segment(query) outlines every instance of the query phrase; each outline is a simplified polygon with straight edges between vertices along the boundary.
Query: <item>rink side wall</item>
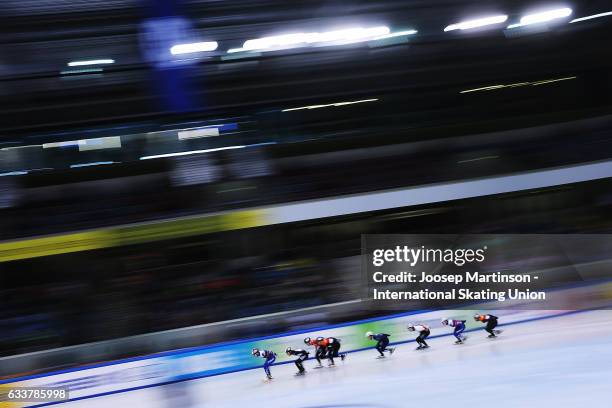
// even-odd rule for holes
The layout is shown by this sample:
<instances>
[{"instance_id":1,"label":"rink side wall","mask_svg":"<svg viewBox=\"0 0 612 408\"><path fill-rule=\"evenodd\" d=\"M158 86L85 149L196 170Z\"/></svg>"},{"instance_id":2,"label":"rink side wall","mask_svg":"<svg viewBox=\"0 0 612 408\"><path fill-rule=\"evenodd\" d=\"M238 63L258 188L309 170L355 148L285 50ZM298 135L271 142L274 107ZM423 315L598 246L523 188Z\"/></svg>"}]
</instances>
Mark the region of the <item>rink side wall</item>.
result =
<instances>
[{"instance_id":1,"label":"rink side wall","mask_svg":"<svg viewBox=\"0 0 612 408\"><path fill-rule=\"evenodd\" d=\"M367 331L389 333L393 344L402 344L414 341L416 334L406 331L408 323L423 323L431 328L431 338L452 336L452 329L441 325L441 319L448 318L467 320L467 331L482 330L484 325L473 320L472 316L477 311L492 313L500 318L500 326L516 324L581 312L574 307L567 310L527 310L511 309L495 310L497 303L483 303L474 306L473 310L442 310L411 312L353 322L321 328L280 334L278 335L172 351L141 357L115 361L91 366L8 380L0 381L0 388L41 386L48 387L68 386L70 390L70 399L74 400L133 390L181 381L230 373L262 367L263 359L250 356L252 348L271 350L277 354L277 365L293 361L283 352L287 347L304 348L303 338L308 337L335 337L341 340L343 352L357 352L372 348L375 343L364 336ZM612 282L592 284L558 290L568 298L568 304L576 305L576 299L599 298L603 308L612 298ZM31 405L0 403L1 408L19 408L29 406L40 406L56 404Z\"/></svg>"}]
</instances>

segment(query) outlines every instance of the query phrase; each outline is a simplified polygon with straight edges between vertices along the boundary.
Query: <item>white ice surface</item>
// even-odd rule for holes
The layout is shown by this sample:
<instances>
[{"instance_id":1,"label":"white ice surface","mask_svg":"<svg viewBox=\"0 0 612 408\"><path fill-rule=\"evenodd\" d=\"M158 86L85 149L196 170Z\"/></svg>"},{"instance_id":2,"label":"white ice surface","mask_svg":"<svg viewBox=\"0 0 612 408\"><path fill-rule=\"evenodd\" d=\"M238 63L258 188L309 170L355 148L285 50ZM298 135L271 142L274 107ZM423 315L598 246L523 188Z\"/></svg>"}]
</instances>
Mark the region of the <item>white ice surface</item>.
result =
<instances>
[{"instance_id":1,"label":"white ice surface","mask_svg":"<svg viewBox=\"0 0 612 408\"><path fill-rule=\"evenodd\" d=\"M378 360L376 350L351 353L343 363L338 362L335 368L312 369L314 362L306 362L308 373L303 377L294 377L295 368L293 364L272 367L273 381L265 384L263 370L259 369L65 403L62 408L105 408L109 407L148 408L241 408L246 407L286 408L337 408L474 407L501 408L546 407L562 408L612 407L612 311L593 311L504 327L504 332L498 339L487 339L484 331L471 332L465 345L452 345L454 338L446 337L430 340L430 350L414 351L414 343L400 345L392 357Z\"/></svg>"}]
</instances>

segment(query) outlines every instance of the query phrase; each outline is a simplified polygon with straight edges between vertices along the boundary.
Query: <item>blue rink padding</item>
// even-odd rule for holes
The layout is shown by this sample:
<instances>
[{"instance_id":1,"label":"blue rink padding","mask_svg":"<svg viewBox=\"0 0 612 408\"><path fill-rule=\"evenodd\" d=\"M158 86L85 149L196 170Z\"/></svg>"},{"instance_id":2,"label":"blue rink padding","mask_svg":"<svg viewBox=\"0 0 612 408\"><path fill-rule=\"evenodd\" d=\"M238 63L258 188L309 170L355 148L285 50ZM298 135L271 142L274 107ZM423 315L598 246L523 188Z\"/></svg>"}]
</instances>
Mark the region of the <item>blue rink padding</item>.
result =
<instances>
[{"instance_id":1,"label":"blue rink padding","mask_svg":"<svg viewBox=\"0 0 612 408\"><path fill-rule=\"evenodd\" d=\"M197 379L261 368L261 360L251 357L250 352L253 347L275 350L279 356L275 366L293 362L283 352L286 346L302 343L303 335L308 333L311 338L314 334L341 338L344 352L353 353L372 349L373 343L367 341L363 335L366 330L390 332L394 340L391 344L398 345L413 342L415 335L406 331L406 323L417 321L428 324L432 327L431 339L453 335L452 331L439 325L441 317L458 317L468 320L468 332L482 330L483 326L476 323L471 318L473 310L427 310L401 313L383 317L362 320L312 329L293 331L270 336L232 341L218 344L182 349L88 366L0 381L0 384L12 384L16 386L69 386L73 401ZM472 306L499 315L502 327L590 311L595 309L556 311L537 310L495 310L491 303L482 303ZM567 291L573 297L583 290L591 291L593 285L609 285L612 279L555 289L561 291ZM64 401L29 406L41 407L58 404Z\"/></svg>"}]
</instances>

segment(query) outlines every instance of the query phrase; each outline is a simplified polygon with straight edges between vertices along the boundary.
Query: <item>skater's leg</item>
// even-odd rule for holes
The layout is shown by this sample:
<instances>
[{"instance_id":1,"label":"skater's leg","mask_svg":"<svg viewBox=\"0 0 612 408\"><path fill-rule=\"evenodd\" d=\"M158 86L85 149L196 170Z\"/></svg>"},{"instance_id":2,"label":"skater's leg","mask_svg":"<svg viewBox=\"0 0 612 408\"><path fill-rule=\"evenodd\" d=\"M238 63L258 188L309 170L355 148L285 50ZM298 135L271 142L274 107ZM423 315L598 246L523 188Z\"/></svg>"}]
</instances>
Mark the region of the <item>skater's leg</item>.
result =
<instances>
[{"instance_id":1,"label":"skater's leg","mask_svg":"<svg viewBox=\"0 0 612 408\"><path fill-rule=\"evenodd\" d=\"M302 373L305 371L301 358L297 358L299 359L295 360L295 364L297 367L299 372Z\"/></svg>"},{"instance_id":2,"label":"skater's leg","mask_svg":"<svg viewBox=\"0 0 612 408\"><path fill-rule=\"evenodd\" d=\"M327 350L328 356L329 362L330 360L330 365L334 365L334 361L333 358L336 357L341 357L343 360L344 356L339 356L340 343L336 342L329 345Z\"/></svg>"},{"instance_id":3,"label":"skater's leg","mask_svg":"<svg viewBox=\"0 0 612 408\"><path fill-rule=\"evenodd\" d=\"M388 338L384 338L381 345L382 347L382 351L388 351L387 346L388 348L389 343L389 339Z\"/></svg>"},{"instance_id":4,"label":"skater's leg","mask_svg":"<svg viewBox=\"0 0 612 408\"><path fill-rule=\"evenodd\" d=\"M418 343L420 347L425 348L429 347L425 340L428 336L429 336L430 332L422 331L424 332L420 332L419 336L417 338L417 343Z\"/></svg>"},{"instance_id":5,"label":"skater's leg","mask_svg":"<svg viewBox=\"0 0 612 408\"><path fill-rule=\"evenodd\" d=\"M421 341L422 343L425 347L429 347L425 340L430 334L430 332L429 330L421 333L421 337L422 337Z\"/></svg>"},{"instance_id":6,"label":"skater's leg","mask_svg":"<svg viewBox=\"0 0 612 408\"><path fill-rule=\"evenodd\" d=\"M340 357L342 361L347 356L344 354L339 353L339 351L341 347L340 343L335 343L334 346L334 357Z\"/></svg>"},{"instance_id":7,"label":"skater's leg","mask_svg":"<svg viewBox=\"0 0 612 408\"><path fill-rule=\"evenodd\" d=\"M458 326L456 327L455 328L453 334L459 342L460 341L461 341L460 333L461 335L460 327Z\"/></svg>"},{"instance_id":8,"label":"skater's leg","mask_svg":"<svg viewBox=\"0 0 612 408\"><path fill-rule=\"evenodd\" d=\"M487 323L487 325L485 329L490 335L489 337L495 337L495 333L494 329L497 325L497 319L490 319Z\"/></svg>"},{"instance_id":9,"label":"skater's leg","mask_svg":"<svg viewBox=\"0 0 612 408\"><path fill-rule=\"evenodd\" d=\"M265 371L268 378L269 378L273 377L271 375L270 367L275 361L275 357L266 360L264 364L264 371Z\"/></svg>"},{"instance_id":10,"label":"skater's leg","mask_svg":"<svg viewBox=\"0 0 612 408\"><path fill-rule=\"evenodd\" d=\"M338 352L334 353L334 349L332 345L328 346L327 354L329 362L329 365L334 365L334 357L337 356L337 353ZM336 355L334 355L335 353Z\"/></svg>"},{"instance_id":11,"label":"skater's leg","mask_svg":"<svg viewBox=\"0 0 612 408\"><path fill-rule=\"evenodd\" d=\"M318 347L320 348L317 348L315 356L317 361L320 367L322 364L321 358L325 358L325 349L322 348L322 347Z\"/></svg>"},{"instance_id":12,"label":"skater's leg","mask_svg":"<svg viewBox=\"0 0 612 408\"><path fill-rule=\"evenodd\" d=\"M380 354L380 355L384 357L384 351L387 351L387 347L389 343L389 340L385 338L383 339L382 339L377 343L376 348Z\"/></svg>"},{"instance_id":13,"label":"skater's leg","mask_svg":"<svg viewBox=\"0 0 612 408\"><path fill-rule=\"evenodd\" d=\"M465 325L459 325L461 326L457 326L454 331L454 335L459 343L463 342L464 338L465 337L461 334L463 333L465 329Z\"/></svg>"}]
</instances>

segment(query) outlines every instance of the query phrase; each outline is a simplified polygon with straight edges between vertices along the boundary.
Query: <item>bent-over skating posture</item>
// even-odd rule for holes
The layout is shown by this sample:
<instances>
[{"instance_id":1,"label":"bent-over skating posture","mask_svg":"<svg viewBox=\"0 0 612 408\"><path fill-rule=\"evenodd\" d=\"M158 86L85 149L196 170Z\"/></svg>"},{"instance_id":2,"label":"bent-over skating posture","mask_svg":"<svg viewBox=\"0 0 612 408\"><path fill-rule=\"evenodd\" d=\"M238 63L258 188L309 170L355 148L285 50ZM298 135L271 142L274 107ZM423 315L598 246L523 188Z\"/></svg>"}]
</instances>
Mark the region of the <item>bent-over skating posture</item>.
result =
<instances>
[{"instance_id":1,"label":"bent-over skating posture","mask_svg":"<svg viewBox=\"0 0 612 408\"><path fill-rule=\"evenodd\" d=\"M488 338L494 338L503 331L499 330L494 330L498 323L498 317L488 314L474 314L474 320L478 322L486 323L485 332L486 330L489 334Z\"/></svg>"},{"instance_id":2,"label":"bent-over skating posture","mask_svg":"<svg viewBox=\"0 0 612 408\"><path fill-rule=\"evenodd\" d=\"M425 349L430 347L425 340L430 334L430 330L428 326L423 324L411 324L406 328L412 332L418 332L419 334L416 340L418 346L415 350L420 350Z\"/></svg>"},{"instance_id":3,"label":"bent-over skating posture","mask_svg":"<svg viewBox=\"0 0 612 408\"><path fill-rule=\"evenodd\" d=\"M263 367L267 377L270 381L272 378L271 372L269 367L274 363L276 359L276 355L274 352L267 350L260 350L255 347L252 351L252 355L256 357L260 357L265 359L264 365Z\"/></svg>"},{"instance_id":4,"label":"bent-over skating posture","mask_svg":"<svg viewBox=\"0 0 612 408\"><path fill-rule=\"evenodd\" d=\"M314 368L321 368L322 366L322 362L321 360L326 357L326 353L327 351L325 347L320 347L318 343L319 338L315 339L311 339L310 337L306 337L303 342L307 345L315 347L315 359L317 360L318 366ZM322 337L319 339L323 339Z\"/></svg>"},{"instance_id":5,"label":"bent-over skating posture","mask_svg":"<svg viewBox=\"0 0 612 408\"><path fill-rule=\"evenodd\" d=\"M289 356L297 356L297 358L294 362L299 371L296 375L303 375L306 371L303 365L303 361L309 358L309 352L303 349L293 349L289 346L286 350L286 354Z\"/></svg>"},{"instance_id":6,"label":"bent-over skating posture","mask_svg":"<svg viewBox=\"0 0 612 408\"><path fill-rule=\"evenodd\" d=\"M380 354L379 358L385 358L384 351L390 352L388 353L392 355L395 349L388 347L390 341L389 339L390 335L382 333L376 334L370 331L366 333L366 337L370 340L374 340L378 342L375 347Z\"/></svg>"},{"instance_id":7,"label":"bent-over skating posture","mask_svg":"<svg viewBox=\"0 0 612 408\"><path fill-rule=\"evenodd\" d=\"M461 320L445 319L441 321L444 326L450 326L455 328L453 334L457 340L454 344L463 344L467 340L467 336L461 334L465 331L466 325L465 327L466 320Z\"/></svg>"},{"instance_id":8,"label":"bent-over skating posture","mask_svg":"<svg viewBox=\"0 0 612 408\"><path fill-rule=\"evenodd\" d=\"M327 357L329 361L329 366L335 366L334 358L340 357L342 361L346 358L346 354L340 354L339 352L341 345L339 339L332 337L325 338L321 337L317 337L317 343L318 347L323 348Z\"/></svg>"}]
</instances>

